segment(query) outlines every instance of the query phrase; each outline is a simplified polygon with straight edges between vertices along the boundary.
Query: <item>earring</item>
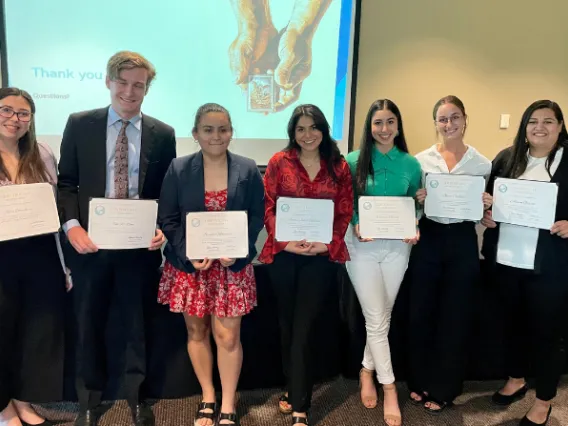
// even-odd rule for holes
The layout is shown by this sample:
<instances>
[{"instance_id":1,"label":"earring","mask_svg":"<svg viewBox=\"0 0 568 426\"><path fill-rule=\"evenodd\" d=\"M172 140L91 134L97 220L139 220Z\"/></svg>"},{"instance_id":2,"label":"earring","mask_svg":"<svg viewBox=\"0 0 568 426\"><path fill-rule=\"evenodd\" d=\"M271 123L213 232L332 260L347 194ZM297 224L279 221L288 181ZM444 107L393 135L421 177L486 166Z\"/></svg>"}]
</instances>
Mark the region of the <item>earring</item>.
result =
<instances>
[{"instance_id":1,"label":"earring","mask_svg":"<svg viewBox=\"0 0 568 426\"><path fill-rule=\"evenodd\" d=\"M525 144L527 144L528 146L529 142L528 139L529 138L525 137Z\"/></svg>"},{"instance_id":2,"label":"earring","mask_svg":"<svg viewBox=\"0 0 568 426\"><path fill-rule=\"evenodd\" d=\"M194 139L194 143L198 143L199 141L196 139Z\"/></svg>"}]
</instances>

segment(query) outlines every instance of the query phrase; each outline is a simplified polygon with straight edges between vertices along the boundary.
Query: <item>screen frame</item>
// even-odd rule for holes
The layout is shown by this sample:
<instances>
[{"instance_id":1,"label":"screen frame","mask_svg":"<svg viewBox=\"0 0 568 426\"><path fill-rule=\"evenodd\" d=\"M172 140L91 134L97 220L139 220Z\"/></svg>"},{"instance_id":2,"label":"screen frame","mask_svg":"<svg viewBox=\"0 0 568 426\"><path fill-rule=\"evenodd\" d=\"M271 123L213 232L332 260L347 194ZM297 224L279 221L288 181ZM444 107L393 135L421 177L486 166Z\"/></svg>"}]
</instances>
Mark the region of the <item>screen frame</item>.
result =
<instances>
[{"instance_id":1,"label":"screen frame","mask_svg":"<svg viewBox=\"0 0 568 426\"><path fill-rule=\"evenodd\" d=\"M0 15L3 19L0 19L0 71L1 87L7 87L8 83L8 77L7 54L7 45L6 24L5 20L6 20L4 0L0 1Z\"/></svg>"},{"instance_id":2,"label":"screen frame","mask_svg":"<svg viewBox=\"0 0 568 426\"><path fill-rule=\"evenodd\" d=\"M352 52L351 75L351 82L349 102L349 115L347 141L347 147L349 153L353 150L354 142L354 127L357 93L358 62L359 55L362 0L353 0L354 7L353 30ZM0 0L0 15L3 19L0 19L0 75L1 83L0 87L4 88L8 86L9 77L8 72L7 34L6 27L5 0ZM263 172L267 165L259 165L260 170Z\"/></svg>"}]
</instances>

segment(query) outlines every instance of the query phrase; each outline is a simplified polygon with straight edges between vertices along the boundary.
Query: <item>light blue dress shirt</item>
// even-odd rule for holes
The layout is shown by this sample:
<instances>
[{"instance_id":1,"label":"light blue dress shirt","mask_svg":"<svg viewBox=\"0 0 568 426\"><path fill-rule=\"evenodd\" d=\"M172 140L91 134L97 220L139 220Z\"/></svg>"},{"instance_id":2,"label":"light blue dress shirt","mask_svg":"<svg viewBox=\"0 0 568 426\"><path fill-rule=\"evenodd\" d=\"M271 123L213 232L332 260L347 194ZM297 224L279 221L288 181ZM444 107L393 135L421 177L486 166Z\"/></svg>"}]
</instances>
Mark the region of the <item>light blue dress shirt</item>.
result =
<instances>
[{"instance_id":1,"label":"light blue dress shirt","mask_svg":"<svg viewBox=\"0 0 568 426\"><path fill-rule=\"evenodd\" d=\"M142 114L139 113L128 121L131 122L126 129L126 133L128 140L128 172L129 198L139 198L139 177L140 161L141 139L141 124ZM106 147L106 181L105 198L114 198L115 193L114 182L114 171L115 149L117 139L122 125L121 118L111 106L109 110L107 122ZM80 225L79 221L74 218L63 224L63 232L67 233L69 229Z\"/></svg>"}]
</instances>

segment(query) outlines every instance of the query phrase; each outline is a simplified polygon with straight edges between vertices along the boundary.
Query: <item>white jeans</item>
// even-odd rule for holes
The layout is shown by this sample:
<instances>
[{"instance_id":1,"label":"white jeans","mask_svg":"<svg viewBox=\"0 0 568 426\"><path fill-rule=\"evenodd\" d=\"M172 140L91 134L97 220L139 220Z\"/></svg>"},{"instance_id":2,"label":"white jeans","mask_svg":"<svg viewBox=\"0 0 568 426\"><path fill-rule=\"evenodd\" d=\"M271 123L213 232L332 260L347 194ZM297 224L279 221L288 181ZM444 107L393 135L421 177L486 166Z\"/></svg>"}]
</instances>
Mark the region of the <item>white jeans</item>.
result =
<instances>
[{"instance_id":1,"label":"white jeans","mask_svg":"<svg viewBox=\"0 0 568 426\"><path fill-rule=\"evenodd\" d=\"M353 233L353 229L350 225L345 237L351 260L346 263L346 267L360 303L365 320L367 339L362 366L370 370L375 370L380 384L392 384L395 380L391 360L390 348L388 338L392 309L407 267L410 253L411 245L398 240L376 240L369 242L359 242Z\"/></svg>"}]
</instances>

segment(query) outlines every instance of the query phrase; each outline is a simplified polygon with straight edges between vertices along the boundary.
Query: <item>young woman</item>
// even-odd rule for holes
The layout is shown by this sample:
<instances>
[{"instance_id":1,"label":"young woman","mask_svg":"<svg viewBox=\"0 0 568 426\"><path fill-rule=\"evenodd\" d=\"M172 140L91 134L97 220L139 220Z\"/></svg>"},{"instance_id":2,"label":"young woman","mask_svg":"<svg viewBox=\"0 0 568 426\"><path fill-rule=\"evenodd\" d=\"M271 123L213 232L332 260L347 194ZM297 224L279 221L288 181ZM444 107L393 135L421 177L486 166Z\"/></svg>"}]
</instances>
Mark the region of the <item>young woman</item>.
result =
<instances>
[{"instance_id":1,"label":"young woman","mask_svg":"<svg viewBox=\"0 0 568 426\"><path fill-rule=\"evenodd\" d=\"M416 236L406 240L361 239L357 209L357 196L353 207L355 212L345 239L351 260L346 263L347 270L360 302L365 319L367 334L367 343L360 373L361 387L361 399L366 408L374 408L377 403L377 392L373 381L375 373L384 390L384 420L390 426L402 425L401 415L392 367L388 337L392 309L407 267L410 254L411 244L415 244L417 240ZM403 196L414 197L420 186L421 178L421 170L419 162L409 154L404 134L401 114L397 106L387 98L373 102L366 117L360 150L348 153L347 160L352 173L356 195L383 196Z\"/></svg>"},{"instance_id":2,"label":"young woman","mask_svg":"<svg viewBox=\"0 0 568 426\"><path fill-rule=\"evenodd\" d=\"M37 414L29 402L48 402L62 398L63 373L64 313L65 279L57 238L53 235L43 235L0 242L0 257L2 264L0 271L0 426L40 425L45 426L53 424ZM32 97L26 92L16 88L2 88L0 92L0 186L40 183L56 184L56 160L48 146L36 142L34 121L35 107Z\"/></svg>"},{"instance_id":3,"label":"young woman","mask_svg":"<svg viewBox=\"0 0 568 426\"><path fill-rule=\"evenodd\" d=\"M259 260L270 265L269 272L270 280L277 299L281 338L284 373L287 379L287 392L281 397L279 408L282 413L293 413L292 423L296 426L308 424L307 413L311 403L312 387L310 344L314 324L333 288L330 283L334 281L336 270L334 263L343 263L349 259L344 237L353 212L353 194L350 171L347 163L341 156L335 141L331 138L329 124L320 109L313 105L301 105L294 110L288 124L289 145L270 159L264 176L265 192L265 224L268 236ZM279 196L288 197L330 199L334 201L333 239L330 244L306 241L275 241L276 203Z\"/></svg>"},{"instance_id":4,"label":"young woman","mask_svg":"<svg viewBox=\"0 0 568 426\"><path fill-rule=\"evenodd\" d=\"M158 299L160 303L169 304L171 312L183 312L188 332L187 348L194 370L202 388L203 396L195 423L199 426L213 425L216 419L215 391L212 378L213 360L210 338L211 330L218 349L218 365L222 388L222 402L218 424L225 425L236 424L236 390L242 363L242 349L240 341L241 318L256 306L256 291L254 273L251 262L256 254L255 243L263 224L264 212L264 190L261 176L253 160L230 153L228 149L233 133L233 128L228 111L218 104L205 104L196 113L193 136L201 149L198 153L176 159L172 163L165 177L159 202L158 222L168 241L165 251L166 262L160 285ZM240 259L186 259L186 214L191 211L245 210L248 215L249 257Z\"/></svg>"},{"instance_id":5,"label":"young woman","mask_svg":"<svg viewBox=\"0 0 568 426\"><path fill-rule=\"evenodd\" d=\"M487 189L492 192L495 178L499 177L557 183L558 193L554 224L550 230L545 230L494 222L490 211L486 212L482 223L489 228L484 233L483 253L486 259L495 264L495 282L500 290L506 327L506 362L509 378L504 387L493 395L492 400L496 405L507 406L524 397L528 388L525 380L528 362L532 362L536 378L536 400L530 410L519 424L525 426L547 424L552 409L551 401L555 397L558 383L565 361L561 344L562 330L568 306L568 286L566 282L566 271L568 267L568 143L568 135L562 112L557 103L547 100L533 102L524 112L513 146L502 151L494 161Z\"/></svg>"},{"instance_id":6,"label":"young woman","mask_svg":"<svg viewBox=\"0 0 568 426\"><path fill-rule=\"evenodd\" d=\"M449 407L462 390L469 333L473 313L471 300L474 296L480 272L478 241L474 222L451 218L424 217L419 221L420 241L413 250L410 261L411 269L408 344L409 362L409 385L411 402L421 405L430 413L437 414ZM481 176L489 176L492 163L472 147L463 143L467 125L467 115L462 101L454 96L448 96L439 100L434 106L433 117L437 133L443 140L416 156L421 165L423 174L434 173ZM492 198L489 194L480 192L479 196L487 210L491 205ZM416 195L418 203L423 204L427 196L427 189L420 189Z\"/></svg>"}]
</instances>

